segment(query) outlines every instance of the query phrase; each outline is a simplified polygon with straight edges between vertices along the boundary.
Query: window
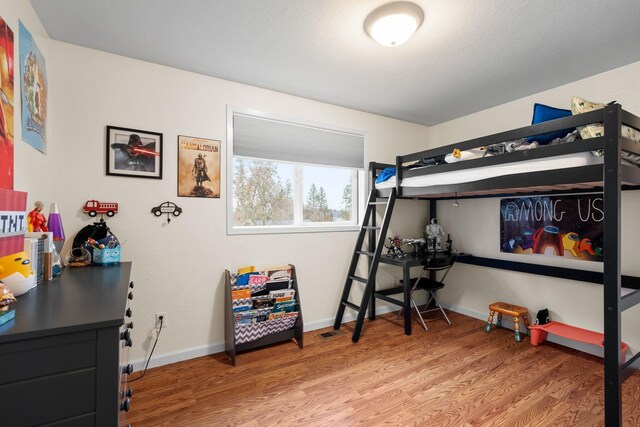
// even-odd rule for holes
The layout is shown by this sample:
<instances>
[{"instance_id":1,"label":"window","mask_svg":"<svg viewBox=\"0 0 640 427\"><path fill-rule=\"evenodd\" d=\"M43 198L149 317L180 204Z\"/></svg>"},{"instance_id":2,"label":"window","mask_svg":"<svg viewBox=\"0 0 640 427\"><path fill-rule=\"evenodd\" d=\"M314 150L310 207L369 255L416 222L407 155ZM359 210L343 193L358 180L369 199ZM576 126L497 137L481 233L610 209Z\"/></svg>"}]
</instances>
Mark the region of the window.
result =
<instances>
[{"instance_id":1,"label":"window","mask_svg":"<svg viewBox=\"0 0 640 427\"><path fill-rule=\"evenodd\" d=\"M360 133L326 128L282 120L255 113L251 114L230 109L228 129L229 146L228 153L228 230L229 234L352 230L356 229L359 221L358 205L363 201L362 192L364 177L364 136Z\"/></svg>"}]
</instances>

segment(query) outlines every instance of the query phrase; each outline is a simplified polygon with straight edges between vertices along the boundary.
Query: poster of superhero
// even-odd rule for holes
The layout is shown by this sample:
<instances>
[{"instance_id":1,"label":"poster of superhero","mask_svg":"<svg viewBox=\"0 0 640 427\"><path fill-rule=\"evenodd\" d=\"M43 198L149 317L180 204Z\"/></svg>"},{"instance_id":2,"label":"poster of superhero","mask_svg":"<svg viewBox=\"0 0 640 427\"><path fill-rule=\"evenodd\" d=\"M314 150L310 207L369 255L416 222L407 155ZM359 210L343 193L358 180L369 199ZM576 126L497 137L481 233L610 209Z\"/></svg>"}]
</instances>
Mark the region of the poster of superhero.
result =
<instances>
[{"instance_id":1,"label":"poster of superhero","mask_svg":"<svg viewBox=\"0 0 640 427\"><path fill-rule=\"evenodd\" d=\"M186 136L178 136L178 197L220 198L220 141Z\"/></svg>"},{"instance_id":2,"label":"poster of superhero","mask_svg":"<svg viewBox=\"0 0 640 427\"><path fill-rule=\"evenodd\" d=\"M501 199L500 205L501 223L501 252L530 255L535 254L589 261L603 261L603 199L601 194L589 194L587 195L571 195L511 198Z\"/></svg>"},{"instance_id":3,"label":"poster of superhero","mask_svg":"<svg viewBox=\"0 0 640 427\"><path fill-rule=\"evenodd\" d=\"M14 151L14 43L14 37L13 32L2 18L0 18L0 189L13 189Z\"/></svg>"},{"instance_id":4,"label":"poster of superhero","mask_svg":"<svg viewBox=\"0 0 640 427\"><path fill-rule=\"evenodd\" d=\"M21 96L22 106L22 139L31 146L46 154L46 146L47 142L46 131L48 88L45 59L38 48L32 36L21 21L19 25L20 57Z\"/></svg>"}]
</instances>

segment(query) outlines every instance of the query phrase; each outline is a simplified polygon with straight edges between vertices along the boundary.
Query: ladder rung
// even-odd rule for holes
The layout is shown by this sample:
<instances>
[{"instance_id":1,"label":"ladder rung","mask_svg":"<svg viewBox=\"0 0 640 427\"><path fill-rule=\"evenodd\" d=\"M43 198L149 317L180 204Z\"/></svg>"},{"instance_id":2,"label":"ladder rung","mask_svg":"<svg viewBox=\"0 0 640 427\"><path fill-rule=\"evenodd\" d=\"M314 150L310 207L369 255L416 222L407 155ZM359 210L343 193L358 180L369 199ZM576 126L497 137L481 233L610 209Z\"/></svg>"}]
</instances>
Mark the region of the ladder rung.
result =
<instances>
[{"instance_id":1,"label":"ladder rung","mask_svg":"<svg viewBox=\"0 0 640 427\"><path fill-rule=\"evenodd\" d=\"M369 205L386 205L389 203L387 202L369 202Z\"/></svg>"},{"instance_id":2,"label":"ladder rung","mask_svg":"<svg viewBox=\"0 0 640 427\"><path fill-rule=\"evenodd\" d=\"M365 225L361 227L364 229L373 230L379 230L382 228L378 226Z\"/></svg>"},{"instance_id":3,"label":"ladder rung","mask_svg":"<svg viewBox=\"0 0 640 427\"><path fill-rule=\"evenodd\" d=\"M350 279L363 283L367 284L367 279L358 276L352 275L354 276L349 276Z\"/></svg>"},{"instance_id":4,"label":"ladder rung","mask_svg":"<svg viewBox=\"0 0 640 427\"><path fill-rule=\"evenodd\" d=\"M361 307L349 301L342 301L342 304L356 311L359 311Z\"/></svg>"},{"instance_id":5,"label":"ladder rung","mask_svg":"<svg viewBox=\"0 0 640 427\"><path fill-rule=\"evenodd\" d=\"M373 257L375 255L374 252L362 251L356 251L357 254Z\"/></svg>"}]
</instances>

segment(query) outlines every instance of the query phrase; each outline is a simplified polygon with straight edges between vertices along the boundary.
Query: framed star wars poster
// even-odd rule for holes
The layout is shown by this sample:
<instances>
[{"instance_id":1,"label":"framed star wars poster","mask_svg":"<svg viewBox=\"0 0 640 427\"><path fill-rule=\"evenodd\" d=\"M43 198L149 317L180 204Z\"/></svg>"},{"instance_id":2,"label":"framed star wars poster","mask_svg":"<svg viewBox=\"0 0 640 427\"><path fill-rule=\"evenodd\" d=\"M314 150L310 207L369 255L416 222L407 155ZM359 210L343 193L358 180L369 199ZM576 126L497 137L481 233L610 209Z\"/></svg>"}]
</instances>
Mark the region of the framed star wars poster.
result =
<instances>
[{"instance_id":1,"label":"framed star wars poster","mask_svg":"<svg viewBox=\"0 0 640 427\"><path fill-rule=\"evenodd\" d=\"M155 132L111 126L107 126L106 175L162 179L163 134Z\"/></svg>"},{"instance_id":2,"label":"framed star wars poster","mask_svg":"<svg viewBox=\"0 0 640 427\"><path fill-rule=\"evenodd\" d=\"M501 226L501 252L529 255L540 255L590 261L603 261L603 228L604 210L602 194L587 194L583 195L568 195L533 197L505 198L500 200Z\"/></svg>"},{"instance_id":3,"label":"framed star wars poster","mask_svg":"<svg viewBox=\"0 0 640 427\"><path fill-rule=\"evenodd\" d=\"M219 140L215 140L185 136L180 135L178 139L178 197L220 198L220 152L221 144Z\"/></svg>"}]
</instances>

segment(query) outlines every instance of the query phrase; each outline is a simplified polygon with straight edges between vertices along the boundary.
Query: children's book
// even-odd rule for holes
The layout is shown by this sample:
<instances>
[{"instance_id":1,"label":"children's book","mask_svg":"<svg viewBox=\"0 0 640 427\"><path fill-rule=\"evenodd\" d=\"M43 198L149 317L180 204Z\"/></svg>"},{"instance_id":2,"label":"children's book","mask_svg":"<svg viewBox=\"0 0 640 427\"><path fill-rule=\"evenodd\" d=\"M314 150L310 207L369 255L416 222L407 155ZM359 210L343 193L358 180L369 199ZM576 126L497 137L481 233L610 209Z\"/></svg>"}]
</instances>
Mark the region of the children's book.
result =
<instances>
[{"instance_id":1,"label":"children's book","mask_svg":"<svg viewBox=\"0 0 640 427\"><path fill-rule=\"evenodd\" d=\"M272 320L276 319L283 318L286 316L286 313L283 311L279 312L273 312L269 314L268 320Z\"/></svg>"},{"instance_id":2,"label":"children's book","mask_svg":"<svg viewBox=\"0 0 640 427\"><path fill-rule=\"evenodd\" d=\"M232 300L236 300L240 299L251 298L251 290L248 288L244 289L234 290L232 292Z\"/></svg>"},{"instance_id":3,"label":"children's book","mask_svg":"<svg viewBox=\"0 0 640 427\"><path fill-rule=\"evenodd\" d=\"M283 280L287 280L291 278L291 268L288 264L287 266L272 267L265 269L264 275L268 276L270 281Z\"/></svg>"},{"instance_id":4,"label":"children's book","mask_svg":"<svg viewBox=\"0 0 640 427\"><path fill-rule=\"evenodd\" d=\"M280 290L270 291L269 294L270 297L276 299L280 299L284 298L289 299L293 299L293 298L295 294L295 290L293 289L287 289L283 290Z\"/></svg>"},{"instance_id":5,"label":"children's book","mask_svg":"<svg viewBox=\"0 0 640 427\"><path fill-rule=\"evenodd\" d=\"M252 304L254 309L267 308L272 306L276 302L268 295L264 295L266 296L262 296L252 297L253 304Z\"/></svg>"},{"instance_id":6,"label":"children's book","mask_svg":"<svg viewBox=\"0 0 640 427\"><path fill-rule=\"evenodd\" d=\"M248 273L255 272L255 266L246 266L248 267L243 267L239 268L237 274L240 275L246 274Z\"/></svg>"},{"instance_id":7,"label":"children's book","mask_svg":"<svg viewBox=\"0 0 640 427\"><path fill-rule=\"evenodd\" d=\"M294 300L287 300L289 301L284 301L276 302L273 307L272 312L278 312L280 311L291 312L295 310L297 302Z\"/></svg>"},{"instance_id":8,"label":"children's book","mask_svg":"<svg viewBox=\"0 0 640 427\"><path fill-rule=\"evenodd\" d=\"M269 281L269 276L257 274L249 276L249 284L251 285L260 284L264 284Z\"/></svg>"}]
</instances>

